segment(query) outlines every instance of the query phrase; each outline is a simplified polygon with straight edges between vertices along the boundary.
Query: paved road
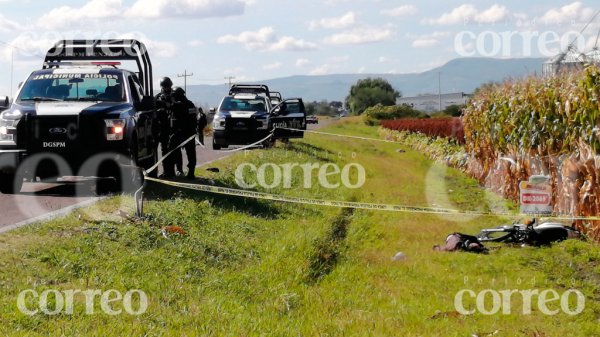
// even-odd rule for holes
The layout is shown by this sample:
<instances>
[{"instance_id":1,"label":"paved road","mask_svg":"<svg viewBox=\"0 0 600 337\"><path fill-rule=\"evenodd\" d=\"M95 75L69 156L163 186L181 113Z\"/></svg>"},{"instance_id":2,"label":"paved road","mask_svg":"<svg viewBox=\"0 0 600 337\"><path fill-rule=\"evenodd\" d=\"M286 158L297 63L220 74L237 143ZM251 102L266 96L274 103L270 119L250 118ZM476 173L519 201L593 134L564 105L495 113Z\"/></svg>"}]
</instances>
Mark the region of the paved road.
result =
<instances>
[{"instance_id":1,"label":"paved road","mask_svg":"<svg viewBox=\"0 0 600 337\"><path fill-rule=\"evenodd\" d=\"M16 195L6 195L0 194L0 233L29 223L55 216L66 214L77 208L89 205L101 199L95 195L92 181L84 182L76 182L46 183L25 183L21 193ZM198 167L229 155L230 153L219 151L213 151L211 147L212 137L205 137L206 148L197 147ZM309 130L324 126L328 122L317 125L310 125Z\"/></svg>"}]
</instances>

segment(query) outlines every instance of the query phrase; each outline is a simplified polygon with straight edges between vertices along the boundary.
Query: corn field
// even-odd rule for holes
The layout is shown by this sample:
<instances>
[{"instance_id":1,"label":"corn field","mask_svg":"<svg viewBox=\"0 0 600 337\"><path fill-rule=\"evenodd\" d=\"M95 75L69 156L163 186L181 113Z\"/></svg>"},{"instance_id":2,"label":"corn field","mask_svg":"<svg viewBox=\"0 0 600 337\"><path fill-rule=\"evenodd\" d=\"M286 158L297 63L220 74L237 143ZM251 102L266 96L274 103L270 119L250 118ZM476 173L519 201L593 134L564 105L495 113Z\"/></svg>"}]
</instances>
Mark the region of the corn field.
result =
<instances>
[{"instance_id":1,"label":"corn field","mask_svg":"<svg viewBox=\"0 0 600 337\"><path fill-rule=\"evenodd\" d=\"M527 179L532 175L546 175L551 177L555 213L573 216L600 216L600 128L600 73L597 67L591 66L582 70L565 73L549 78L533 77L517 81L508 81L502 84L485 87L474 96L463 113L463 121L467 151L469 155L466 171L488 187L507 197L519 200L519 182ZM579 222L578 226L596 240L600 240L600 222Z\"/></svg>"}]
</instances>

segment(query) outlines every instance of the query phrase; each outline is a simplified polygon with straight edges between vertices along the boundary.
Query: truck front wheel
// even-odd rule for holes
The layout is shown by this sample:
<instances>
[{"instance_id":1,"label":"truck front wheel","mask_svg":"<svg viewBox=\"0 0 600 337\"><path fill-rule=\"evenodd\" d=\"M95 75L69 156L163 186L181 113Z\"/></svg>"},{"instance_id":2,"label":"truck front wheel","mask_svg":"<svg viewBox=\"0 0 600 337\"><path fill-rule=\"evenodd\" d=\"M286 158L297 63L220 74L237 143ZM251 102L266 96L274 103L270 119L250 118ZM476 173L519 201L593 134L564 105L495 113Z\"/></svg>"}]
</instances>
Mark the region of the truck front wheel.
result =
<instances>
[{"instance_id":1,"label":"truck front wheel","mask_svg":"<svg viewBox=\"0 0 600 337\"><path fill-rule=\"evenodd\" d=\"M12 194L20 192L23 184L23 180L21 176L17 176L15 172L11 173L0 173L0 192L3 194Z\"/></svg>"}]
</instances>

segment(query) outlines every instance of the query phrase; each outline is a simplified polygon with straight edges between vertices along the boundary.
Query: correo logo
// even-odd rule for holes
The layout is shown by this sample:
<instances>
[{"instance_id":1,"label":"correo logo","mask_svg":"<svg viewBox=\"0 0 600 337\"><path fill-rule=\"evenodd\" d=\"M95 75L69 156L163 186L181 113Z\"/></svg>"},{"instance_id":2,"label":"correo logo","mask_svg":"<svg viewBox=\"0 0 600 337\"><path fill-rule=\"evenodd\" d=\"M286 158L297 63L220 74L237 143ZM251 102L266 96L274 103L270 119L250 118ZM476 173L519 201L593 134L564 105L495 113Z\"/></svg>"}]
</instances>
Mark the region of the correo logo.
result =
<instances>
[{"instance_id":1,"label":"correo logo","mask_svg":"<svg viewBox=\"0 0 600 337\"><path fill-rule=\"evenodd\" d=\"M50 134L57 135L63 135L68 133L68 130L66 128L62 128L57 127L53 128L52 128L49 130Z\"/></svg>"}]
</instances>

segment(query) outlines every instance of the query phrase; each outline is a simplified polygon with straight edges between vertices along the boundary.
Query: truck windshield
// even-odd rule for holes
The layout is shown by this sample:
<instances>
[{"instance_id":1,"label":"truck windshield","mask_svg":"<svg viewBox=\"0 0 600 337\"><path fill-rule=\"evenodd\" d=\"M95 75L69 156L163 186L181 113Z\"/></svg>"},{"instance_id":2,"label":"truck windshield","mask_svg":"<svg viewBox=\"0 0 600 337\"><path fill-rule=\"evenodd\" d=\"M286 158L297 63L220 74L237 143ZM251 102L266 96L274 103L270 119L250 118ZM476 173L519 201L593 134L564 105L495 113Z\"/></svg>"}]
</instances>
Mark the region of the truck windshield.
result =
<instances>
[{"instance_id":1,"label":"truck windshield","mask_svg":"<svg viewBox=\"0 0 600 337\"><path fill-rule=\"evenodd\" d=\"M221 105L220 110L225 111L253 111L262 112L266 111L266 107L265 100L260 98L253 99L239 98L226 97L223 101Z\"/></svg>"},{"instance_id":2,"label":"truck windshield","mask_svg":"<svg viewBox=\"0 0 600 337\"><path fill-rule=\"evenodd\" d=\"M18 98L18 101L99 101L122 102L126 99L123 88L121 75L115 74L100 74L71 73L67 74L34 74L25 82Z\"/></svg>"}]
</instances>

